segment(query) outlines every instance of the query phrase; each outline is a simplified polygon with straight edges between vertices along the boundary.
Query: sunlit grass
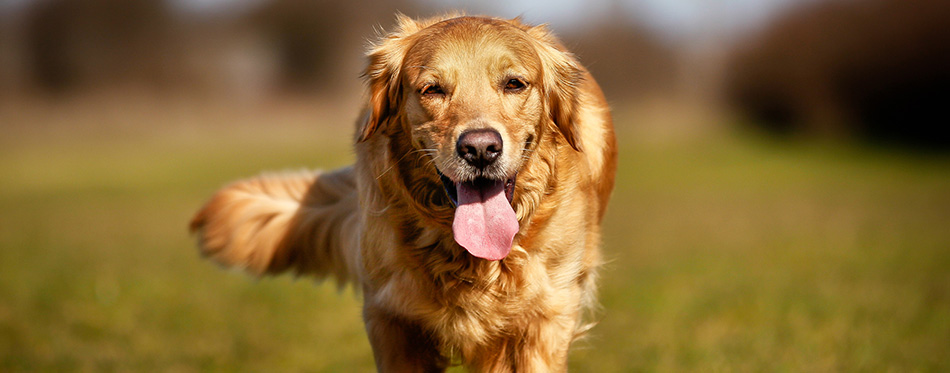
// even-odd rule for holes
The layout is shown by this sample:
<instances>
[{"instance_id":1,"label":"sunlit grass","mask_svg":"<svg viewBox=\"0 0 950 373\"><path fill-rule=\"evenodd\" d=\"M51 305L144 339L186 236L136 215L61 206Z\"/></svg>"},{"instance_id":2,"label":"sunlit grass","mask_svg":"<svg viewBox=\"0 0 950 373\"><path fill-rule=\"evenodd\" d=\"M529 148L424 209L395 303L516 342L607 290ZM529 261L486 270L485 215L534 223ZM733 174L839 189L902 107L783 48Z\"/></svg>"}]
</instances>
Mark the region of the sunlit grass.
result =
<instances>
[{"instance_id":1,"label":"sunlit grass","mask_svg":"<svg viewBox=\"0 0 950 373\"><path fill-rule=\"evenodd\" d=\"M621 129L622 158L614 197L605 224L605 252L610 261L602 274L600 325L572 353L571 370L595 372L656 370L824 371L833 370L950 370L950 163L950 159L831 144L776 143L750 135L721 134L652 143ZM358 295L286 276L257 280L200 259L186 230L189 217L219 185L266 170L340 166L352 161L350 118L320 119L320 110L216 112L136 109L123 111L82 110L68 115L42 111L0 115L12 128L0 143L0 370L247 371L373 371L372 354L363 332Z\"/></svg>"},{"instance_id":2,"label":"sunlit grass","mask_svg":"<svg viewBox=\"0 0 950 373\"><path fill-rule=\"evenodd\" d=\"M835 370L946 369L949 360L940 352L950 347L950 219L950 174L947 162L878 150L765 142L752 136L718 138L655 147L628 146L623 154L622 170L606 225L607 254L615 259L606 272L603 290L604 316L591 349L580 353L574 367L591 371L710 369L820 371Z\"/></svg>"}]
</instances>

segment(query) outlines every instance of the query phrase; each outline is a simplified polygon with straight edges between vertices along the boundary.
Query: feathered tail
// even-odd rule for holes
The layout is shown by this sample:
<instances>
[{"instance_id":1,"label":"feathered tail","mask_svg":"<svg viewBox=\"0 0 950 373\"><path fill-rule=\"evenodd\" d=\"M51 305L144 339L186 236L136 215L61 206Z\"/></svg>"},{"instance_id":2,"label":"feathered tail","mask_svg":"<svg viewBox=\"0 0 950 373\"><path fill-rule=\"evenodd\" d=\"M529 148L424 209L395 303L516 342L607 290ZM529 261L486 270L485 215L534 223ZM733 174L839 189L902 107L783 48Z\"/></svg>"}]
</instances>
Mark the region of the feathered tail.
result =
<instances>
[{"instance_id":1,"label":"feathered tail","mask_svg":"<svg viewBox=\"0 0 950 373\"><path fill-rule=\"evenodd\" d=\"M256 275L275 274L291 270L297 274L308 274L321 279L331 275L342 285L357 278L359 260L358 237L358 199L353 169L348 167L331 172L311 171L289 173L267 174L234 183L218 191L196 215L190 224L191 232L197 234L199 246L203 254L228 267L240 267Z\"/></svg>"}]
</instances>

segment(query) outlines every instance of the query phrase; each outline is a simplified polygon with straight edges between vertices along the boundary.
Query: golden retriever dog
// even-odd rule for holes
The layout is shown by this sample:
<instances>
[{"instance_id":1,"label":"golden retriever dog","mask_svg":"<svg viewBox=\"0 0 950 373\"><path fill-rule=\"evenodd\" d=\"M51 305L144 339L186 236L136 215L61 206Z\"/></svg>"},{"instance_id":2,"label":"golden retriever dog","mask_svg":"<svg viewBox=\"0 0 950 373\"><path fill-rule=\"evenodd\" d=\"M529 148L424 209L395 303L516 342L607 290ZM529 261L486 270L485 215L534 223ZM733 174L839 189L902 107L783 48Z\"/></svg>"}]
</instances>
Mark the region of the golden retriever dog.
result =
<instances>
[{"instance_id":1,"label":"golden retriever dog","mask_svg":"<svg viewBox=\"0 0 950 373\"><path fill-rule=\"evenodd\" d=\"M566 371L569 346L591 326L587 311L595 306L597 270L600 263L601 222L613 184L616 162L616 147L609 109L595 80L544 26L527 26L520 21L458 15L416 21L399 15L397 29L381 38L369 51L365 78L368 88L366 113L356 125L356 165L331 172L307 172L271 174L237 182L218 191L193 220L190 228L197 234L202 252L216 261L260 275L289 271L322 279L329 276L362 289L364 322L379 371L389 372L441 371L451 364L463 364L473 371L512 372Z\"/></svg>"}]
</instances>

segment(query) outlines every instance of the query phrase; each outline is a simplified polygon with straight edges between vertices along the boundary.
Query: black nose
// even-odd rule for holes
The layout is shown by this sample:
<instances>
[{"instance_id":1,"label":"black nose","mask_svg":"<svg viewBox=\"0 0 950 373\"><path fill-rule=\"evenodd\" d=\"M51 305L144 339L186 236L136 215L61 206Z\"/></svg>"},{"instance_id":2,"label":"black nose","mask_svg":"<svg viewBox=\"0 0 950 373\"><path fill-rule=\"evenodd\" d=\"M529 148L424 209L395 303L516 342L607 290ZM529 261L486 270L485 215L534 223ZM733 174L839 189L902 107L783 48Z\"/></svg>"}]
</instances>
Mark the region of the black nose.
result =
<instances>
[{"instance_id":1,"label":"black nose","mask_svg":"<svg viewBox=\"0 0 950 373\"><path fill-rule=\"evenodd\" d=\"M490 129L479 129L477 130L470 130L462 133L459 138L457 144L457 153L468 163L478 168L484 168L496 161L503 149L503 142L501 136L496 130Z\"/></svg>"}]
</instances>

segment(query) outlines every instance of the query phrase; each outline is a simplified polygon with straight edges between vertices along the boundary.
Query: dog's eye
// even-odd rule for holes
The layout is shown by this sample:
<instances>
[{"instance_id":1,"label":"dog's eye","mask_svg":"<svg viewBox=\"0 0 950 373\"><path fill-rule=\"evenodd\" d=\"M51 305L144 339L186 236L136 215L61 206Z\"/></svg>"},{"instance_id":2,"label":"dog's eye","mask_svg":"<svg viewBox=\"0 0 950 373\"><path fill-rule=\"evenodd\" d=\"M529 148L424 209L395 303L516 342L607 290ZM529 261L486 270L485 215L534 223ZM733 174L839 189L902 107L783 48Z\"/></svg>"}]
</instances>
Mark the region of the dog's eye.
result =
<instances>
[{"instance_id":1,"label":"dog's eye","mask_svg":"<svg viewBox=\"0 0 950 373\"><path fill-rule=\"evenodd\" d=\"M425 86L420 90L420 94L425 96L440 95L444 94L442 87L436 84L430 84Z\"/></svg>"},{"instance_id":2,"label":"dog's eye","mask_svg":"<svg viewBox=\"0 0 950 373\"><path fill-rule=\"evenodd\" d=\"M504 88L506 92L518 92L526 88L526 83L520 79L514 78L508 80Z\"/></svg>"}]
</instances>

